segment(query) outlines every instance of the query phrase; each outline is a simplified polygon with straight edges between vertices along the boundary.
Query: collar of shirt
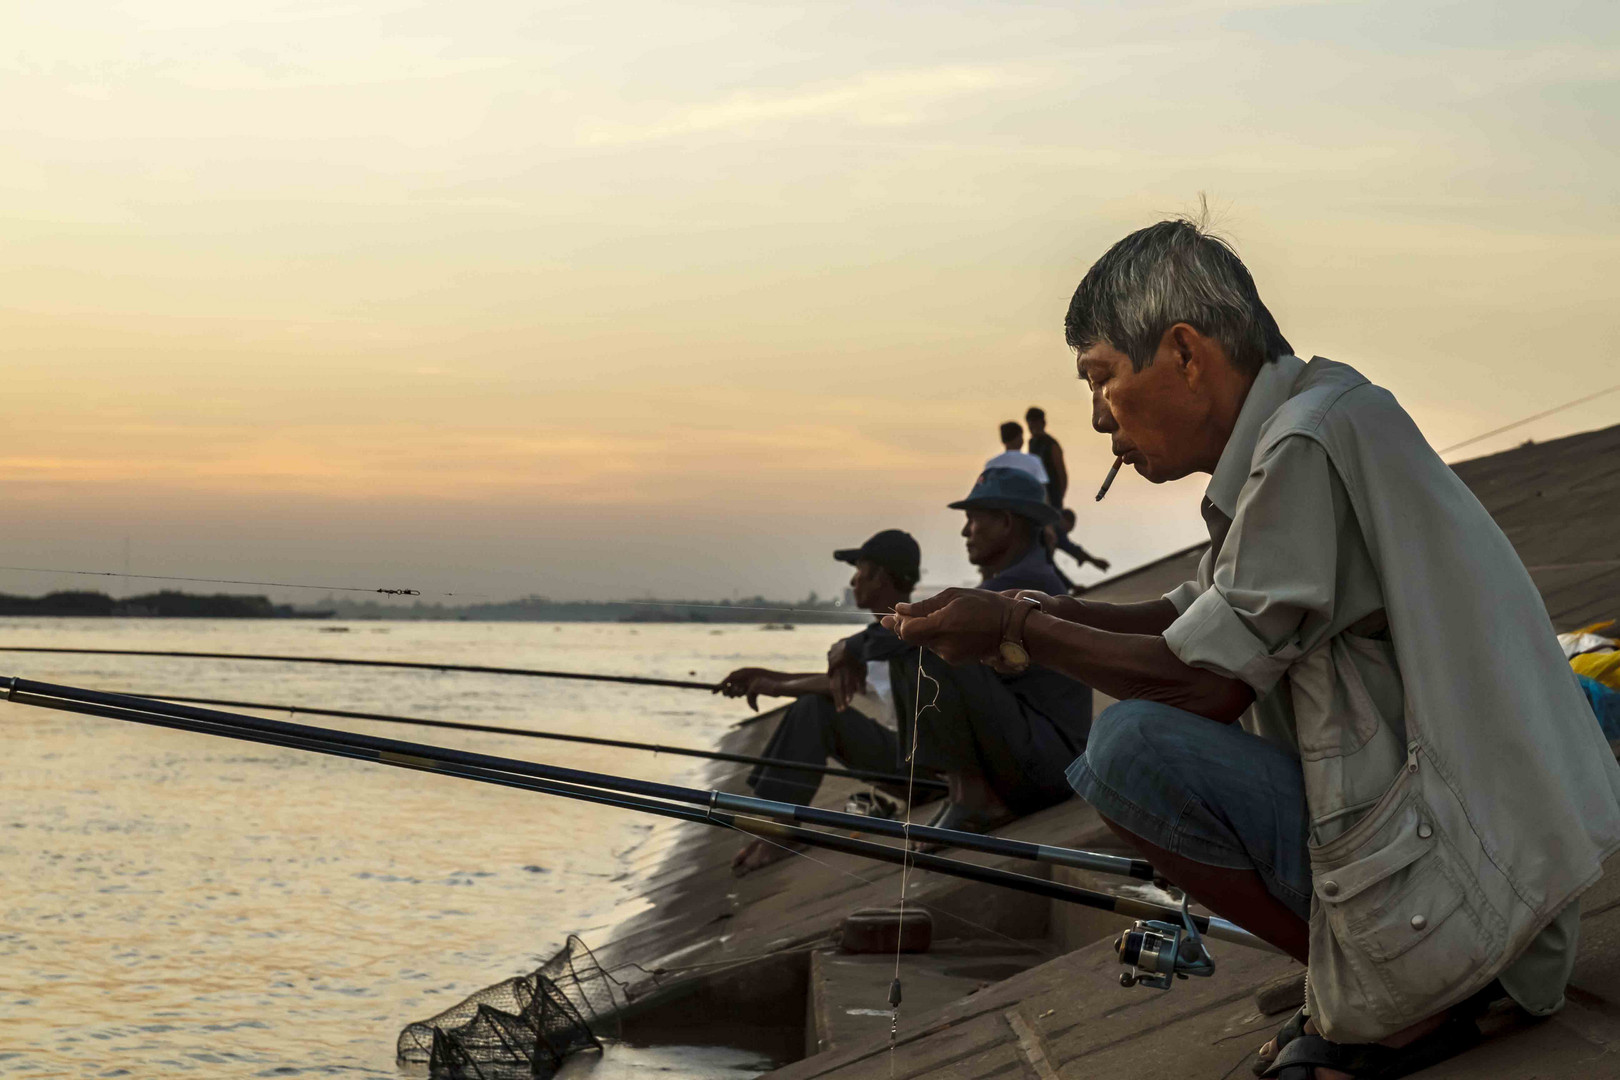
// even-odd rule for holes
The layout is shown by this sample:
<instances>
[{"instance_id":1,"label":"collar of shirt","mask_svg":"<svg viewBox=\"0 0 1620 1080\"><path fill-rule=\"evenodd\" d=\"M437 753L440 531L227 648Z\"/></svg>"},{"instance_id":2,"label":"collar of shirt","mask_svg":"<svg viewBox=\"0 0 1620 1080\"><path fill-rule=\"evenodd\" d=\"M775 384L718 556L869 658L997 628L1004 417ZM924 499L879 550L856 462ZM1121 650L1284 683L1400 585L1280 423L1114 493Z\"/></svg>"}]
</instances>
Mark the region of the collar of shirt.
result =
<instances>
[{"instance_id":1,"label":"collar of shirt","mask_svg":"<svg viewBox=\"0 0 1620 1080\"><path fill-rule=\"evenodd\" d=\"M1001 591L1009 589L1030 589L1044 592L1062 594L1064 590L1045 554L1044 547L1037 541L1014 563L983 582L981 588L994 591Z\"/></svg>"},{"instance_id":2,"label":"collar of shirt","mask_svg":"<svg viewBox=\"0 0 1620 1080\"><path fill-rule=\"evenodd\" d=\"M1262 426L1291 395L1306 366L1305 362L1292 355L1285 355L1262 365L1245 399L1234 427L1206 488L1202 508L1207 522L1213 508L1229 524L1234 516L1239 495L1251 472L1254 454Z\"/></svg>"}]
</instances>

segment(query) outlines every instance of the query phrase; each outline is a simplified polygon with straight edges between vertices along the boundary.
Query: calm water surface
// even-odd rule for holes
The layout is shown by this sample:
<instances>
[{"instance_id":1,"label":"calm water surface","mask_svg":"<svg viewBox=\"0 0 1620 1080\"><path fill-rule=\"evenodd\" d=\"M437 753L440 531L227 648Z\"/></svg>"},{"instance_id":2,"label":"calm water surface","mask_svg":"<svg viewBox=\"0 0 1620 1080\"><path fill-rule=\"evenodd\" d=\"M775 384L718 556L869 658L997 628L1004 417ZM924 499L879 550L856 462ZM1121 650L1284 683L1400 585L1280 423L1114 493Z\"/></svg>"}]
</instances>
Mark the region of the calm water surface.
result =
<instances>
[{"instance_id":1,"label":"calm water surface","mask_svg":"<svg viewBox=\"0 0 1620 1080\"><path fill-rule=\"evenodd\" d=\"M534 967L572 931L597 944L636 906L637 885L670 827L627 812L347 760L14 705L0 708L0 1074L25 1076L140 1077L392 1076L396 1032L487 984ZM478 663L711 680L742 664L817 669L836 627L769 633L754 627L498 623L323 623L288 621L0 619L0 644L284 653ZM195 660L0 654L0 673L111 690L177 693L410 714L710 747L747 706L691 691L474 675ZM509 737L299 718L379 734L680 783L701 780L703 762ZM631 1052L591 1069L601 1077L631 1072L710 1076L747 1066L719 1054Z\"/></svg>"}]
</instances>

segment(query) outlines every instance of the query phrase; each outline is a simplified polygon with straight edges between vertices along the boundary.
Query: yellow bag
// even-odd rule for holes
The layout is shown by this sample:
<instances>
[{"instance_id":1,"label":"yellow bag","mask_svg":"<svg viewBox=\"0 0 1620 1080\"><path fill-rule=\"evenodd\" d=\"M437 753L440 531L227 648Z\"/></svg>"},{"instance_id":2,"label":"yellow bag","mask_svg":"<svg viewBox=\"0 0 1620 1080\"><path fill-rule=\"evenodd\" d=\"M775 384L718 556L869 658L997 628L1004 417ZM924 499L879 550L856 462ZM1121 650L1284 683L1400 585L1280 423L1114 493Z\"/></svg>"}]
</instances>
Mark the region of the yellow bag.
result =
<instances>
[{"instance_id":1,"label":"yellow bag","mask_svg":"<svg viewBox=\"0 0 1620 1080\"><path fill-rule=\"evenodd\" d=\"M1620 690L1620 651L1582 653L1570 660L1571 667L1578 674L1592 679L1616 690Z\"/></svg>"}]
</instances>

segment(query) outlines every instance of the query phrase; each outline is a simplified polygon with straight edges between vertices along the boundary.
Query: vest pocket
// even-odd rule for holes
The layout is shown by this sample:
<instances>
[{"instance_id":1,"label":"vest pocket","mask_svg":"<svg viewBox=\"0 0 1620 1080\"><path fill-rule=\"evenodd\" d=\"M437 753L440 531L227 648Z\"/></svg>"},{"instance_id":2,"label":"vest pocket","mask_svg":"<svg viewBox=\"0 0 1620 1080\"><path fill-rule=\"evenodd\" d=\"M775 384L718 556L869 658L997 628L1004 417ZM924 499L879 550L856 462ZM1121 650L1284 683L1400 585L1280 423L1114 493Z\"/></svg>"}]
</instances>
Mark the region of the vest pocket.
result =
<instances>
[{"instance_id":1,"label":"vest pocket","mask_svg":"<svg viewBox=\"0 0 1620 1080\"><path fill-rule=\"evenodd\" d=\"M1468 888L1457 856L1423 801L1416 772L1404 771L1383 802L1349 831L1327 844L1311 849L1314 894L1310 946L1311 988L1328 1037L1344 1041L1373 1041L1431 1014L1468 983L1492 957L1500 929L1477 889Z\"/></svg>"}]
</instances>

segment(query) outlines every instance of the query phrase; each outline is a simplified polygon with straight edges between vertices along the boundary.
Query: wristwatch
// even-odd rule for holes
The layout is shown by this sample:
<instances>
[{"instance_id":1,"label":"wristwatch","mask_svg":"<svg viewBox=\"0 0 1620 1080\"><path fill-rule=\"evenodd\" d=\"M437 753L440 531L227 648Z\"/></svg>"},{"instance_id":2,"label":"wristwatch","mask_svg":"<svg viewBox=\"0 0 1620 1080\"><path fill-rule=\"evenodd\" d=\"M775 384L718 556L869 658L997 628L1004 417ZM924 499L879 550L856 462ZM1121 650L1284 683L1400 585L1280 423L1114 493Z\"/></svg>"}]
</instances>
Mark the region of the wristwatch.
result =
<instances>
[{"instance_id":1,"label":"wristwatch","mask_svg":"<svg viewBox=\"0 0 1620 1080\"><path fill-rule=\"evenodd\" d=\"M1029 654L1023 643L1023 631L1026 622L1032 612L1041 610L1041 601L1034 597L1022 594L1016 597L1004 624L1002 638L998 648L998 659L1003 669L1014 674L1021 673L1029 667L1030 660Z\"/></svg>"}]
</instances>

